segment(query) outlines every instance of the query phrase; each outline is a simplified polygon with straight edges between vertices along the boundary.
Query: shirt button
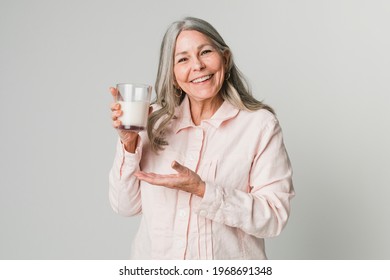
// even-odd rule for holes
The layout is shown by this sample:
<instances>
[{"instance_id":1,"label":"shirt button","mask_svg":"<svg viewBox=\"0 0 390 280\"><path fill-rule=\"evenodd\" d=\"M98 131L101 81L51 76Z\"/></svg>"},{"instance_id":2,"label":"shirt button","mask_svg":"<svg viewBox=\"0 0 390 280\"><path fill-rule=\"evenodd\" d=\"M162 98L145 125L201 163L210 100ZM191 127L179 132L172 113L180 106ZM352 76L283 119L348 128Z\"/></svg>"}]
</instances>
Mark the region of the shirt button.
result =
<instances>
[{"instance_id":1,"label":"shirt button","mask_svg":"<svg viewBox=\"0 0 390 280\"><path fill-rule=\"evenodd\" d=\"M207 210L201 209L203 210L200 210L199 214L202 216L206 216L208 214Z\"/></svg>"},{"instance_id":2,"label":"shirt button","mask_svg":"<svg viewBox=\"0 0 390 280\"><path fill-rule=\"evenodd\" d=\"M180 218L181 217L185 217L186 215L186 211L184 210L180 210L179 213Z\"/></svg>"},{"instance_id":3,"label":"shirt button","mask_svg":"<svg viewBox=\"0 0 390 280\"><path fill-rule=\"evenodd\" d=\"M177 248L181 248L184 247L185 244L184 241L180 240L176 242L176 244Z\"/></svg>"}]
</instances>

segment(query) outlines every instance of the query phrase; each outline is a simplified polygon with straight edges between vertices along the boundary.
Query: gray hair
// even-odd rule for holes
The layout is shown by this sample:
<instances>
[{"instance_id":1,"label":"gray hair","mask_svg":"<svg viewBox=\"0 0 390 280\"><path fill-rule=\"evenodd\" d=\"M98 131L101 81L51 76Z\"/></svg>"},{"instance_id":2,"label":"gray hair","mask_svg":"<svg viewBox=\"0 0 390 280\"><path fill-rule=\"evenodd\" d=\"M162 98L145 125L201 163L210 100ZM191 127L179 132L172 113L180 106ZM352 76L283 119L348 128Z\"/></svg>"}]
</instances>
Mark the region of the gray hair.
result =
<instances>
[{"instance_id":1,"label":"gray hair","mask_svg":"<svg viewBox=\"0 0 390 280\"><path fill-rule=\"evenodd\" d=\"M176 41L179 34L185 30L195 30L205 35L212 41L216 48L221 54L228 53L227 69L226 71L227 75L220 91L221 97L239 109L243 110L254 111L261 109L266 109L273 113L273 109L254 98L248 85L244 77L235 64L230 49L215 28L207 22L197 18L187 17L182 20L174 22L170 25L163 38L160 51L160 57L157 76L155 85L156 95L156 99L155 104L159 105L160 109L152 113L149 118L147 130L151 145L152 150L156 152L163 149L163 146L168 145L164 137L165 132L170 122L174 118L175 108L181 103L184 98L184 94L179 94L178 90L175 86L174 65L174 56Z\"/></svg>"}]
</instances>

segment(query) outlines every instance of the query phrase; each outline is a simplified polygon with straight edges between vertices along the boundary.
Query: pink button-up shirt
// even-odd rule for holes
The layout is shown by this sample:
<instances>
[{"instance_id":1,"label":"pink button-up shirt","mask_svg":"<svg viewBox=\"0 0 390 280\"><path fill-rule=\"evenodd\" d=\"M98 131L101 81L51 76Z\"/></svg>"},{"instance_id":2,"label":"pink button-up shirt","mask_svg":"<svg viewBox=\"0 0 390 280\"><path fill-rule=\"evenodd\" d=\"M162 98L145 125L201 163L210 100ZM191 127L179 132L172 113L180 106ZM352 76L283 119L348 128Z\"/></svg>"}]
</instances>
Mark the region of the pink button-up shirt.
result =
<instances>
[{"instance_id":1,"label":"pink button-up shirt","mask_svg":"<svg viewBox=\"0 0 390 280\"><path fill-rule=\"evenodd\" d=\"M198 127L192 122L188 98L186 97L176 111L177 118L173 119L166 134L169 145L157 155L150 149L146 132L141 132L139 144L134 154L126 152L119 140L113 166L110 172L109 200L115 212L125 216L142 215L140 226L132 245L132 259L266 259L264 238L276 236L281 232L289 217L291 199L294 195L291 165L283 141L282 132L276 117L265 109L252 112L239 110L226 101L210 119L202 121ZM196 172L206 184L206 190L203 198L185 192L159 186L155 186L139 180L132 174L139 170L163 174L176 173L170 166L173 159Z\"/></svg>"}]
</instances>

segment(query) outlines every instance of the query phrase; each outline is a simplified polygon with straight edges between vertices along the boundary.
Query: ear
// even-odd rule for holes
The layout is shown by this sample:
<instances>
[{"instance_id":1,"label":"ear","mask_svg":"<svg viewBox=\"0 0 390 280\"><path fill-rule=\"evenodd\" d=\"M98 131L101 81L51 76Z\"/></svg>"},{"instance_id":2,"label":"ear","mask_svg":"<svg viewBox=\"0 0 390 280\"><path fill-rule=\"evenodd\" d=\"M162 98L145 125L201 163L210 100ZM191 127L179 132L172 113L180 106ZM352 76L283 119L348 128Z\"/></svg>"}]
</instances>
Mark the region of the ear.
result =
<instances>
[{"instance_id":1,"label":"ear","mask_svg":"<svg viewBox=\"0 0 390 280\"><path fill-rule=\"evenodd\" d=\"M229 65L230 67L231 58L231 54L230 49L229 51L228 49L224 51L222 55L223 55L224 60L226 69L228 72Z\"/></svg>"},{"instance_id":2,"label":"ear","mask_svg":"<svg viewBox=\"0 0 390 280\"><path fill-rule=\"evenodd\" d=\"M173 77L173 85L176 89L180 89L180 87L177 82L175 77L174 79Z\"/></svg>"}]
</instances>

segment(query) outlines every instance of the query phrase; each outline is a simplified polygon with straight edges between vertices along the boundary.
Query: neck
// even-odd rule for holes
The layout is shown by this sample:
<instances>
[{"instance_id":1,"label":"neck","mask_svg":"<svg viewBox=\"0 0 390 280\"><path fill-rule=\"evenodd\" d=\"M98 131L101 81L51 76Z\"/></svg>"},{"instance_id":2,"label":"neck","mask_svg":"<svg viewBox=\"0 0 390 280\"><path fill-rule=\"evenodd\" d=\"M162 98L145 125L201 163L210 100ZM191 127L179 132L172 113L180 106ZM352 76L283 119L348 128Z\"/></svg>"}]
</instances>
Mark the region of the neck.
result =
<instances>
[{"instance_id":1,"label":"neck","mask_svg":"<svg viewBox=\"0 0 390 280\"><path fill-rule=\"evenodd\" d=\"M204 100L196 100L192 98L189 97L191 114L192 119L195 125L200 125L201 121L206 119L210 119L223 103L223 100L219 94L214 97L210 99Z\"/></svg>"}]
</instances>

